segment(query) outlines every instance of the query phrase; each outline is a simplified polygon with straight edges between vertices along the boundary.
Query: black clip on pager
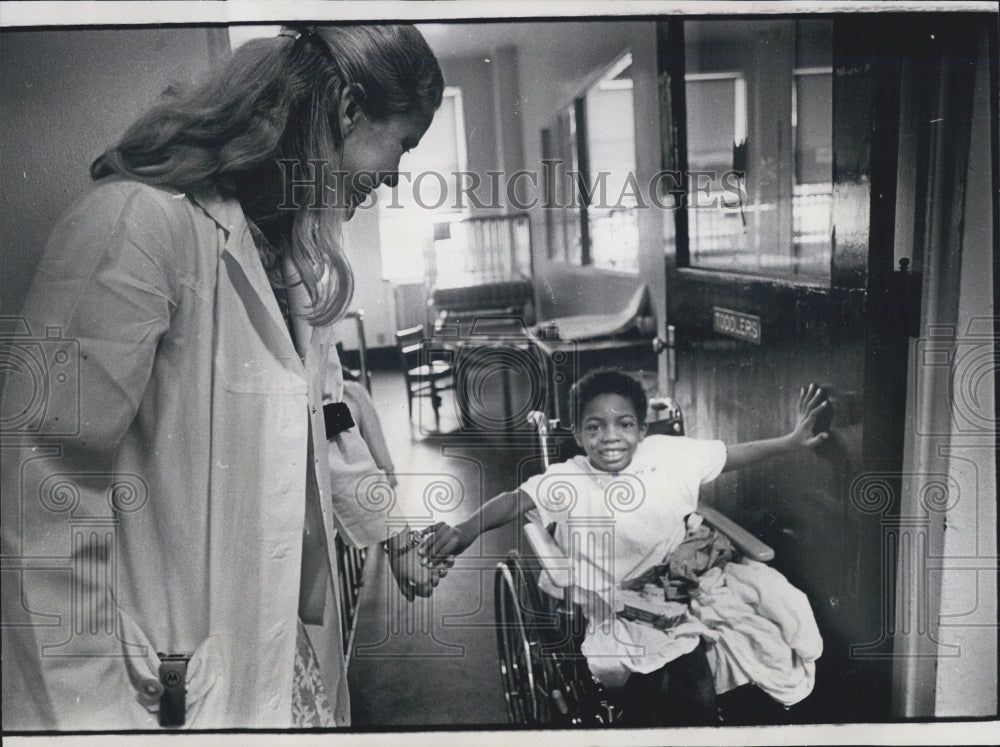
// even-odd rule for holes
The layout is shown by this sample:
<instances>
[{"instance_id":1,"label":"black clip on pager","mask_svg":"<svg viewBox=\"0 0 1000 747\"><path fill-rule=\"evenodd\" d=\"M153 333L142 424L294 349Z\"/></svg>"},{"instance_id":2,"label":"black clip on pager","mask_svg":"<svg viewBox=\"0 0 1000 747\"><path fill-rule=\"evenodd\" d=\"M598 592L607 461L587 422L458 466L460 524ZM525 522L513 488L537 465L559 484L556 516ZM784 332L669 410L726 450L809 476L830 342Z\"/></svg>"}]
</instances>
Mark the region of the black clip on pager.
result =
<instances>
[{"instance_id":1,"label":"black clip on pager","mask_svg":"<svg viewBox=\"0 0 1000 747\"><path fill-rule=\"evenodd\" d=\"M159 714L159 723L161 727L174 728L184 726L186 717L186 681L187 667L191 656L173 654L169 655L159 654L160 661L159 676L163 690L160 701Z\"/></svg>"}]
</instances>

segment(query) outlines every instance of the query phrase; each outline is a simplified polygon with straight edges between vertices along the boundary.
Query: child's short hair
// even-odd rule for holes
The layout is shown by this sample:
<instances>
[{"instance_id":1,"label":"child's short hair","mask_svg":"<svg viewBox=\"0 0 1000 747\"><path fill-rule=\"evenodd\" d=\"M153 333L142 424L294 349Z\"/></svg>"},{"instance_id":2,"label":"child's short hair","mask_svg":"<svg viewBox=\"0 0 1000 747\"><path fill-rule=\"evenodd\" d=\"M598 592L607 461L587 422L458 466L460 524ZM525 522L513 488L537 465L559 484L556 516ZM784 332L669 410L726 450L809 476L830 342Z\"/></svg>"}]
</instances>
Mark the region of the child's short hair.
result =
<instances>
[{"instance_id":1,"label":"child's short hair","mask_svg":"<svg viewBox=\"0 0 1000 747\"><path fill-rule=\"evenodd\" d=\"M590 371L580 378L572 387L569 394L569 412L572 424L576 425L588 403L599 395L612 393L622 396L631 403L640 424L645 422L648 404L648 399L641 382L633 376L618 368L601 368Z\"/></svg>"}]
</instances>

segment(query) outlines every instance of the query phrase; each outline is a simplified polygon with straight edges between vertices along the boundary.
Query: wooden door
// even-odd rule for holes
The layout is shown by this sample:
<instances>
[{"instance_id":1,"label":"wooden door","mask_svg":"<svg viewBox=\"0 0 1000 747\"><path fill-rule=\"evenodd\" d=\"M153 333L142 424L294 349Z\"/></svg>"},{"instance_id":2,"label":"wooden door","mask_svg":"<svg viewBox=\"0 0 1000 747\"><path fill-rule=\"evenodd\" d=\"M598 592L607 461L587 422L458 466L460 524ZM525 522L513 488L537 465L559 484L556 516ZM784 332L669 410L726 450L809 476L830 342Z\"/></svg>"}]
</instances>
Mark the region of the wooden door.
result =
<instances>
[{"instance_id":1,"label":"wooden door","mask_svg":"<svg viewBox=\"0 0 1000 747\"><path fill-rule=\"evenodd\" d=\"M841 721L880 720L889 716L895 553L892 540L901 469L906 372L906 337L915 299L909 292L918 281L894 267L893 238L898 145L899 63L919 23L902 32L897 18L862 17L821 20L669 21L658 25L658 44L665 171L688 175L677 194L686 200L667 220L667 309L677 335L675 396L684 411L688 435L738 442L780 435L793 427L799 388L811 382L823 385L833 403L832 439L816 453L797 453L721 478L703 492L702 500L729 514L777 550L774 565L809 597L825 641L814 694L792 713L804 720ZM722 147L732 131L732 153Z\"/></svg>"}]
</instances>

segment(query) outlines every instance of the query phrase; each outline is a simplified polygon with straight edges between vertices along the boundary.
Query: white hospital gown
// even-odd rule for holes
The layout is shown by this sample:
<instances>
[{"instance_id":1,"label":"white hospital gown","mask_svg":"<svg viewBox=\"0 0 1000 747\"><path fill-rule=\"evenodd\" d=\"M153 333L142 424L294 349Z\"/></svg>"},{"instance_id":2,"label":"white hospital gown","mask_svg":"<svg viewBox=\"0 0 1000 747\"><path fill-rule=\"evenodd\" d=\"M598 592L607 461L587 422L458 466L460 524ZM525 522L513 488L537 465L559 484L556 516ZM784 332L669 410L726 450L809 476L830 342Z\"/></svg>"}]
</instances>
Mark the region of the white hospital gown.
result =
<instances>
[{"instance_id":1,"label":"white hospital gown","mask_svg":"<svg viewBox=\"0 0 1000 747\"><path fill-rule=\"evenodd\" d=\"M667 633L647 625L625 621L614 616L625 604L620 582L639 575L658 563L682 541L685 532L684 517L697 508L699 486L716 478L726 463L726 447L721 441L652 435L640 442L631 464L620 473L605 473L592 468L586 456L577 456L527 480L521 487L533 500L545 527L555 522L555 539L569 555L574 584L589 623L582 649L595 676L610 687L620 687L632 672L649 673L695 648L705 627L696 621L684 622Z\"/></svg>"}]
</instances>

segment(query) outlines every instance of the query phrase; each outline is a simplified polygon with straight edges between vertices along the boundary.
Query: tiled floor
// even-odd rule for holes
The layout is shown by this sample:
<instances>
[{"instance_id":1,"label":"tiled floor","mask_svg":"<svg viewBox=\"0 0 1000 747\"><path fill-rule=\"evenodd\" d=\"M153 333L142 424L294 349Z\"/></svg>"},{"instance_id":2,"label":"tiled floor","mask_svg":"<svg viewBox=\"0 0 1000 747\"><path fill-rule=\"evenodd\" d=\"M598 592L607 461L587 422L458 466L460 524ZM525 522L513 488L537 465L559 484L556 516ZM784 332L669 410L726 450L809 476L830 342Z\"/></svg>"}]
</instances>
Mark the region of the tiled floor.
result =
<instances>
[{"instance_id":1,"label":"tiled floor","mask_svg":"<svg viewBox=\"0 0 1000 747\"><path fill-rule=\"evenodd\" d=\"M493 573L497 560L519 541L514 527L504 527L484 536L462 556L431 598L409 604L398 592L381 553L371 551L349 672L353 725L358 728L447 725L486 726L508 723L500 683L493 618ZM375 372L372 391L402 485L411 486L399 493L413 526L423 526L439 519L454 523L468 516L485 499L516 486L519 462L531 454L530 437L516 442L483 434L471 436L454 433L459 424L450 394L445 395L440 435L424 433L419 423L433 424L433 415L426 399L409 424L402 375L390 372Z\"/></svg>"}]
</instances>

